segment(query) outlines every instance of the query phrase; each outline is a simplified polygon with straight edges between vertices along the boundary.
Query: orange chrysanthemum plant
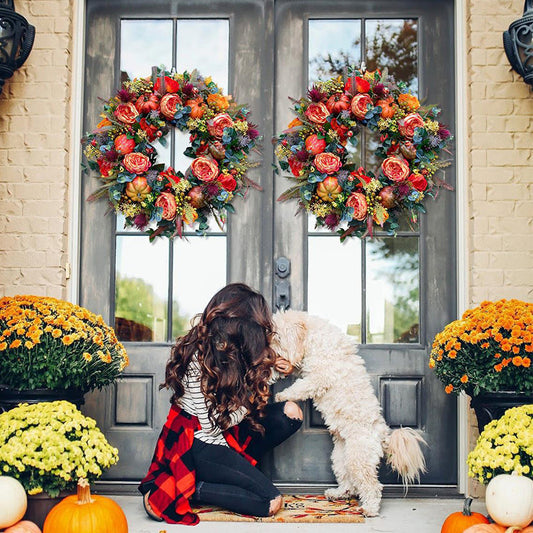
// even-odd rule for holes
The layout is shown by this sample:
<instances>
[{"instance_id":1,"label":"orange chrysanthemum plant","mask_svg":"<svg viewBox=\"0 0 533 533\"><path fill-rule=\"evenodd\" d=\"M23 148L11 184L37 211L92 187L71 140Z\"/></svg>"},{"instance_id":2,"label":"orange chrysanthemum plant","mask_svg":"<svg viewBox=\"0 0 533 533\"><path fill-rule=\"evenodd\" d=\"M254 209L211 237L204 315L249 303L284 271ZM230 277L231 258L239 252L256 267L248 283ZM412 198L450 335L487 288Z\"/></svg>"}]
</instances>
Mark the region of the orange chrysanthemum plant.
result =
<instances>
[{"instance_id":1,"label":"orange chrysanthemum plant","mask_svg":"<svg viewBox=\"0 0 533 533\"><path fill-rule=\"evenodd\" d=\"M0 385L16 390L44 388L55 390L76 389L85 392L113 383L128 363L128 357L123 345L118 341L113 329L104 322L103 318L79 306L55 298L32 296L16 296L0 298Z\"/></svg>"},{"instance_id":2,"label":"orange chrysanthemum plant","mask_svg":"<svg viewBox=\"0 0 533 533\"><path fill-rule=\"evenodd\" d=\"M533 375L530 367L533 354L533 304L517 300L507 300L503 299L496 302L484 302L476 308L466 311L462 318L447 325L444 330L436 335L430 357L429 365L444 384L447 393L464 391L471 396L475 396L482 392L512 391L519 392L533 392Z\"/></svg>"}]
</instances>

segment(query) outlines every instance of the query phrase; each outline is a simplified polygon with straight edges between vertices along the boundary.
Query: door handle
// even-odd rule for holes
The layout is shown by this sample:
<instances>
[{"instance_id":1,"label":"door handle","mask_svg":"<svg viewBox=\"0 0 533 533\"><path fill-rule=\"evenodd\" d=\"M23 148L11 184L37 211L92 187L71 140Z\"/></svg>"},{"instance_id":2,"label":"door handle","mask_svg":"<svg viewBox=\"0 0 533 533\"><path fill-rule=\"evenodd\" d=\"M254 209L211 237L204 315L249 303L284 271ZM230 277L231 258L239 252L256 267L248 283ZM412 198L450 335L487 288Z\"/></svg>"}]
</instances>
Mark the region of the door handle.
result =
<instances>
[{"instance_id":1,"label":"door handle","mask_svg":"<svg viewBox=\"0 0 533 533\"><path fill-rule=\"evenodd\" d=\"M285 257L280 257L276 260L275 267L274 294L274 299L275 305L278 310L284 310L290 307L290 283L288 278L290 274L290 260Z\"/></svg>"}]
</instances>

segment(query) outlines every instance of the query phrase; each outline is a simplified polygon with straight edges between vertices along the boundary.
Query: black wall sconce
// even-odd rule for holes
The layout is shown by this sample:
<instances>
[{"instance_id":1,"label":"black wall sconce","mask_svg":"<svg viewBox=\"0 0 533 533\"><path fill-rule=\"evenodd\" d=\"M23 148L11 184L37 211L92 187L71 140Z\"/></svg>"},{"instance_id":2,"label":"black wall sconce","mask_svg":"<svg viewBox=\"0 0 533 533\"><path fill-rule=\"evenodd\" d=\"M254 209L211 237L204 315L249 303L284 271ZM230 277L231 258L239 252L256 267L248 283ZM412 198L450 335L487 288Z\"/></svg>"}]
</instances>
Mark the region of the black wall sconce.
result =
<instances>
[{"instance_id":1,"label":"black wall sconce","mask_svg":"<svg viewBox=\"0 0 533 533\"><path fill-rule=\"evenodd\" d=\"M13 0L0 0L0 94L6 80L12 76L16 69L22 66L29 55L33 45L35 33L35 27L29 24L25 18L15 12Z\"/></svg>"},{"instance_id":2,"label":"black wall sconce","mask_svg":"<svg viewBox=\"0 0 533 533\"><path fill-rule=\"evenodd\" d=\"M511 23L508 30L504 32L503 36L504 48L508 59L513 69L522 76L527 84L533 86L533 0L525 0L523 17Z\"/></svg>"}]
</instances>

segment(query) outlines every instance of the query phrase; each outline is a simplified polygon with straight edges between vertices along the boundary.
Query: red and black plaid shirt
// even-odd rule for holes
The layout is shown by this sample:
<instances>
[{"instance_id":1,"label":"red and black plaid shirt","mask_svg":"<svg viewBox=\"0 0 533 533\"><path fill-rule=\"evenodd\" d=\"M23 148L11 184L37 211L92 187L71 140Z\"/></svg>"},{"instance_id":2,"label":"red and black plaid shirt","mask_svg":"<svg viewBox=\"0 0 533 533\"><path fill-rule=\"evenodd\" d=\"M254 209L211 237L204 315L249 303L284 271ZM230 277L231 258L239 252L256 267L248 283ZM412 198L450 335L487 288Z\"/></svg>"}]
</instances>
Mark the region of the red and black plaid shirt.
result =
<instances>
[{"instance_id":1,"label":"red and black plaid shirt","mask_svg":"<svg viewBox=\"0 0 533 533\"><path fill-rule=\"evenodd\" d=\"M199 521L198 515L191 511L189 499L195 491L195 469L191 449L193 442L195 430L201 428L198 418L183 411L179 406L173 405L170 409L167 420L158 439L150 467L147 474L140 484L139 489L143 495L150 490L149 503L154 513L162 518L168 523L178 523L188 525L196 525ZM244 431L240 431L240 425L231 428L224 433L228 445L234 449L254 465L258 462L244 452L252 438Z\"/></svg>"}]
</instances>

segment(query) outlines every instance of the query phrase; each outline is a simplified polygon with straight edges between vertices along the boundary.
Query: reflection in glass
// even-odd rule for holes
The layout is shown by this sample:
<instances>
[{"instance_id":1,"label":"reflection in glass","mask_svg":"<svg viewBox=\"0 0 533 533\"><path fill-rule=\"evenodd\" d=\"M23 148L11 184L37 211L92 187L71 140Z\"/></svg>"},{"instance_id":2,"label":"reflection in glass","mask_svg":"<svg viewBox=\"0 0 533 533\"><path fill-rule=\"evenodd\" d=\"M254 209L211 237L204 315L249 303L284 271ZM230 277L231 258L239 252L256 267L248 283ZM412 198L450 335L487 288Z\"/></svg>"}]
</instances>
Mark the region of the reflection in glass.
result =
<instances>
[{"instance_id":1,"label":"reflection in glass","mask_svg":"<svg viewBox=\"0 0 533 533\"><path fill-rule=\"evenodd\" d=\"M309 85L319 80L326 80L336 75L341 75L348 66L360 65L361 59L361 23L360 19L328 20L315 19L309 21Z\"/></svg>"},{"instance_id":2,"label":"reflection in glass","mask_svg":"<svg viewBox=\"0 0 533 533\"><path fill-rule=\"evenodd\" d=\"M415 237L398 237L367 240L366 272L367 286L366 294L367 318L367 343L419 343L419 253L418 249L419 239Z\"/></svg>"},{"instance_id":3,"label":"reflection in glass","mask_svg":"<svg viewBox=\"0 0 533 533\"><path fill-rule=\"evenodd\" d=\"M177 68L178 72L198 70L204 76L211 76L214 82L227 93L229 85L229 19L186 19L177 21Z\"/></svg>"},{"instance_id":4,"label":"reflection in glass","mask_svg":"<svg viewBox=\"0 0 533 533\"><path fill-rule=\"evenodd\" d=\"M418 89L418 60L417 35L418 23L416 19L391 19L379 20L365 20L365 60L367 69L371 71L377 69L383 70L388 67L389 74L393 75L396 80L405 82L412 93L417 95Z\"/></svg>"},{"instance_id":5,"label":"reflection in glass","mask_svg":"<svg viewBox=\"0 0 533 533\"><path fill-rule=\"evenodd\" d=\"M359 239L348 239L344 244L340 245L337 235L333 238L326 236L308 236L308 313L326 318L339 327L345 332L356 337L357 341L361 343L361 245Z\"/></svg>"},{"instance_id":6,"label":"reflection in glass","mask_svg":"<svg viewBox=\"0 0 533 533\"><path fill-rule=\"evenodd\" d=\"M201 313L213 295L220 289L225 286L227 277L226 270L227 257L226 246L227 240L225 236L212 236L203 238L193 237L188 240L178 239L174 241L173 299L172 306L173 315L172 332L173 338L183 334L190 328L190 321L196 314Z\"/></svg>"},{"instance_id":7,"label":"reflection in glass","mask_svg":"<svg viewBox=\"0 0 533 533\"><path fill-rule=\"evenodd\" d=\"M119 340L130 341L167 341L168 274L168 242L161 240L150 243L146 236L116 236L116 268L115 291L115 326Z\"/></svg>"},{"instance_id":8,"label":"reflection in glass","mask_svg":"<svg viewBox=\"0 0 533 533\"><path fill-rule=\"evenodd\" d=\"M122 81L136 77L143 77L150 76L152 66L159 66L163 65L169 69L172 67L172 42L173 24L172 20L155 20L121 20L121 29L120 66L122 74Z\"/></svg>"}]
</instances>

